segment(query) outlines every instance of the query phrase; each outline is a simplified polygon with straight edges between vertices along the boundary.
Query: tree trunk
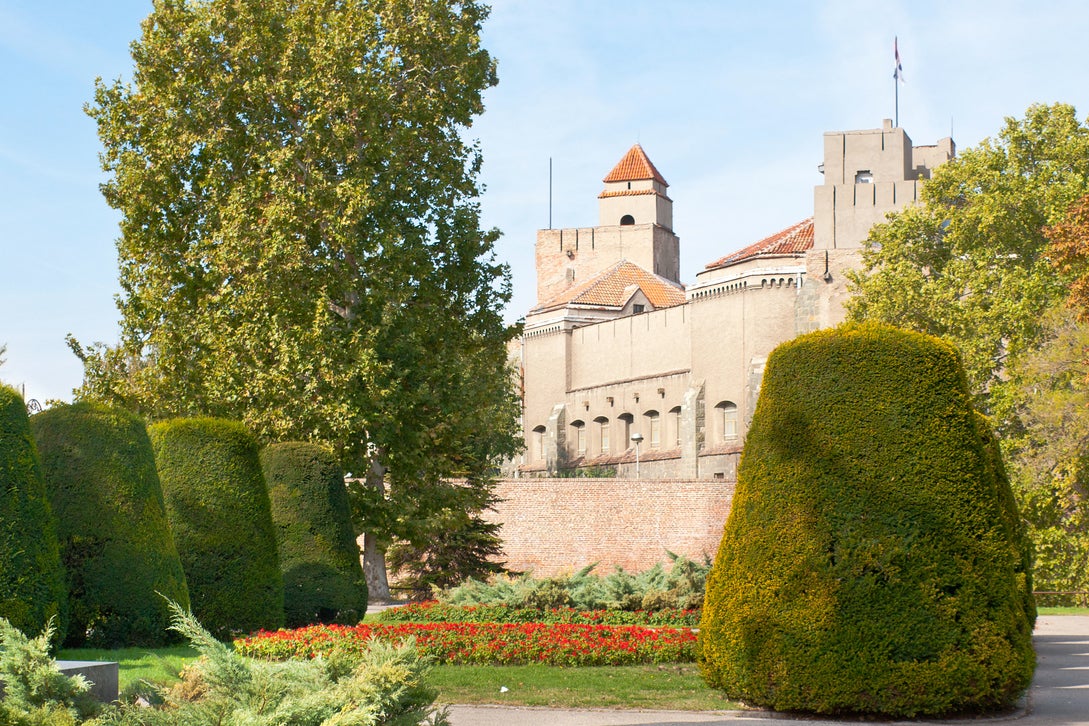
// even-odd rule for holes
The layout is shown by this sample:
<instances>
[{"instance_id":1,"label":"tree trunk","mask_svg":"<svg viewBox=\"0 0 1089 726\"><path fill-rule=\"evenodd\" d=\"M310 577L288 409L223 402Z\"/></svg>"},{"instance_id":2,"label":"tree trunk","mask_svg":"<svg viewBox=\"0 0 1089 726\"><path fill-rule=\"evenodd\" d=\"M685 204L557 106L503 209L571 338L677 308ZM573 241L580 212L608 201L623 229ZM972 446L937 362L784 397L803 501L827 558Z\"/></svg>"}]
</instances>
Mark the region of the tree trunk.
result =
<instances>
[{"instance_id":1,"label":"tree trunk","mask_svg":"<svg viewBox=\"0 0 1089 726\"><path fill-rule=\"evenodd\" d=\"M383 602L389 602L391 598L387 576L384 550L379 547L375 533L371 532L364 532L363 567L369 595L368 599L370 603ZM385 473L385 467L373 459L371 465L368 469L365 479L365 485L376 489L383 498L385 493L384 477Z\"/></svg>"}]
</instances>

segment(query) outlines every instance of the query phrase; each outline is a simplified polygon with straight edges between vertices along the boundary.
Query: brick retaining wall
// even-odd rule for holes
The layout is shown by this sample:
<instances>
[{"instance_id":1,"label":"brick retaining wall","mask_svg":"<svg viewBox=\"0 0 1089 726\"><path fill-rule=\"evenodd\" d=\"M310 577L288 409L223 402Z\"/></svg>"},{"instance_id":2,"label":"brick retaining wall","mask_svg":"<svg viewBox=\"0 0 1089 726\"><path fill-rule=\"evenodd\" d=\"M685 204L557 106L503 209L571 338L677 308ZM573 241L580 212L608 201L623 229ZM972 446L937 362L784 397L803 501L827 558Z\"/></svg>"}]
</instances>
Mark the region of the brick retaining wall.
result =
<instances>
[{"instance_id":1,"label":"brick retaining wall","mask_svg":"<svg viewBox=\"0 0 1089 726\"><path fill-rule=\"evenodd\" d=\"M735 482L724 480L642 480L599 478L535 479L501 479L495 491L503 501L486 518L502 523L501 534L509 567L518 571L532 570L538 577L571 572L597 561L599 573L608 573L616 564L632 571L645 570L657 562L668 562L666 550L695 559L715 555L735 490Z\"/></svg>"}]
</instances>

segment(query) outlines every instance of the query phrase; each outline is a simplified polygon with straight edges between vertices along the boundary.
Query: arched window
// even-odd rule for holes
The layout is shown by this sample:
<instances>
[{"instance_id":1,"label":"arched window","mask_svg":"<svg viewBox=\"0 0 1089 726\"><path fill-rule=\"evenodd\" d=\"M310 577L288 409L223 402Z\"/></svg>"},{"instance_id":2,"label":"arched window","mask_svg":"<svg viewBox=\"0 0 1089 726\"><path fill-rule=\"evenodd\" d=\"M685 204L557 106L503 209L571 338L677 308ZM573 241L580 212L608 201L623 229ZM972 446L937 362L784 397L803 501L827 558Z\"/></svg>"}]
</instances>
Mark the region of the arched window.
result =
<instances>
[{"instance_id":1,"label":"arched window","mask_svg":"<svg viewBox=\"0 0 1089 726\"><path fill-rule=\"evenodd\" d=\"M610 450L610 427L609 419L605 417L599 417L594 420L596 425L595 436L596 452L602 454L608 454Z\"/></svg>"},{"instance_id":2,"label":"arched window","mask_svg":"<svg viewBox=\"0 0 1089 726\"><path fill-rule=\"evenodd\" d=\"M718 419L718 426L721 436L721 441L729 441L737 438L738 434L738 409L735 403L728 401L723 401L716 405L716 415Z\"/></svg>"},{"instance_id":3,"label":"arched window","mask_svg":"<svg viewBox=\"0 0 1089 726\"><path fill-rule=\"evenodd\" d=\"M571 425L574 431L575 449L577 457L586 455L586 428L583 421L579 420L571 423Z\"/></svg>"},{"instance_id":4,"label":"arched window","mask_svg":"<svg viewBox=\"0 0 1089 726\"><path fill-rule=\"evenodd\" d=\"M532 430L531 456L533 461L541 461L545 460L545 441L546 427L541 424Z\"/></svg>"},{"instance_id":5,"label":"arched window","mask_svg":"<svg viewBox=\"0 0 1089 726\"><path fill-rule=\"evenodd\" d=\"M629 413L624 413L617 417L620 422L621 447L626 450L632 446L631 440L632 430L634 419L633 415Z\"/></svg>"},{"instance_id":6,"label":"arched window","mask_svg":"<svg viewBox=\"0 0 1089 726\"><path fill-rule=\"evenodd\" d=\"M667 435L667 441L671 447L679 447L681 443L680 427L681 407L677 406L669 410L669 429Z\"/></svg>"},{"instance_id":7,"label":"arched window","mask_svg":"<svg viewBox=\"0 0 1089 726\"><path fill-rule=\"evenodd\" d=\"M651 410L645 413L647 428L647 445L651 448L660 448L661 442L661 424L659 412Z\"/></svg>"},{"instance_id":8,"label":"arched window","mask_svg":"<svg viewBox=\"0 0 1089 726\"><path fill-rule=\"evenodd\" d=\"M629 214L621 216L620 223L621 226L627 226L634 225L635 221L633 216Z\"/></svg>"}]
</instances>

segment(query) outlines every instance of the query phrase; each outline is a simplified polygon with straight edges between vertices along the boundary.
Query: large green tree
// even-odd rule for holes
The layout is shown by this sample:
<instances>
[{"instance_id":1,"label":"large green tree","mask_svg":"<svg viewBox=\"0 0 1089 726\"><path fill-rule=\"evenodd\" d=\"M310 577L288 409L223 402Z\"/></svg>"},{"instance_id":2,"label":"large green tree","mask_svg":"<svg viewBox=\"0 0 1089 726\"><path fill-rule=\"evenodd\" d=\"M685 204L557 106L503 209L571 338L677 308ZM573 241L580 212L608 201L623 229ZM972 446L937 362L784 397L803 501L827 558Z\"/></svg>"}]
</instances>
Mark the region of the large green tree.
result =
<instances>
[{"instance_id":1,"label":"large green tree","mask_svg":"<svg viewBox=\"0 0 1089 726\"><path fill-rule=\"evenodd\" d=\"M334 445L348 471L370 473L376 491L360 498L371 529L380 526L389 538L415 536L397 512L443 502L441 478L462 473L479 482L497 459L515 450L515 421L504 348L511 334L500 313L510 294L509 272L493 258L497 232L481 230L478 201L479 148L466 140L466 130L483 108L482 93L495 82L494 62L478 41L487 8L476 2L439 0L157 0L133 49L133 83L99 83L88 113L96 120L109 180L102 189L109 203L121 212L120 262L122 342L115 348L73 346L87 365L84 395L124 404L153 419L196 414L240 418L265 440L310 439Z\"/></svg>"},{"instance_id":2,"label":"large green tree","mask_svg":"<svg viewBox=\"0 0 1089 726\"><path fill-rule=\"evenodd\" d=\"M1067 220L1078 213L1076 202L1089 192L1089 128L1068 104L1030 106L1023 119L1007 118L999 134L938 167L922 189L922 203L890 216L889 222L873 227L863 253L863 269L853 277L854 296L848 307L853 318L878 320L943 337L961 350L977 405L991 416L1002 442L1023 515L1028 521L1038 550L1037 587L1043 590L1089 589L1084 555L1089 523L1077 501L1089 477L1080 436L1089 429L1089 409L1076 403L1087 396L1071 342L1086 334L1061 309L1078 265L1056 270L1057 245L1048 241L1062 232L1071 243Z\"/></svg>"}]
</instances>

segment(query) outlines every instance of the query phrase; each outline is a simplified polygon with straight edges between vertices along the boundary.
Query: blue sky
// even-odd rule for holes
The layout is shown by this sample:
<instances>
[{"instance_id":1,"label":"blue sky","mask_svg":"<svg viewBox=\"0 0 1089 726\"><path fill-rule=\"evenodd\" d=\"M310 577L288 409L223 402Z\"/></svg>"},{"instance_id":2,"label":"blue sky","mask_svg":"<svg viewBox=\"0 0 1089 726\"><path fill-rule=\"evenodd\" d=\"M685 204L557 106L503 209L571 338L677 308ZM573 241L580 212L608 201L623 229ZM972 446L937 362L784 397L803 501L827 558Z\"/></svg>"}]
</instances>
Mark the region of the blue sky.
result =
<instances>
[{"instance_id":1,"label":"blue sky","mask_svg":"<svg viewBox=\"0 0 1089 726\"><path fill-rule=\"evenodd\" d=\"M997 133L1005 116L1020 117L1031 103L1072 102L1084 119L1089 111L1084 49L1089 32L1089 3L1055 0L1029 2L836 0L804 2L701 0L495 0L483 41L499 62L500 84L486 95L487 110L470 132L483 144L484 222L503 231L497 254L512 266L516 293L507 317L515 321L534 303L533 247L536 229L548 226L548 164L553 158L553 226L564 227L596 225L601 179L632 144L639 142L668 181L675 205L674 226L681 239L683 280L691 281L704 264L811 215L813 186L820 183L822 132L877 127L894 113L893 38L898 35L906 82L900 88L900 123L916 144L928 144L951 133L961 150ZM152 6L150 0L0 0L0 212L0 343L9 347L0 380L25 388L27 398L68 400L81 379L82 367L63 342L69 332L85 343L117 341L116 216L100 196L99 146L91 120L82 113L97 75L109 79L130 74L129 45Z\"/></svg>"}]
</instances>

